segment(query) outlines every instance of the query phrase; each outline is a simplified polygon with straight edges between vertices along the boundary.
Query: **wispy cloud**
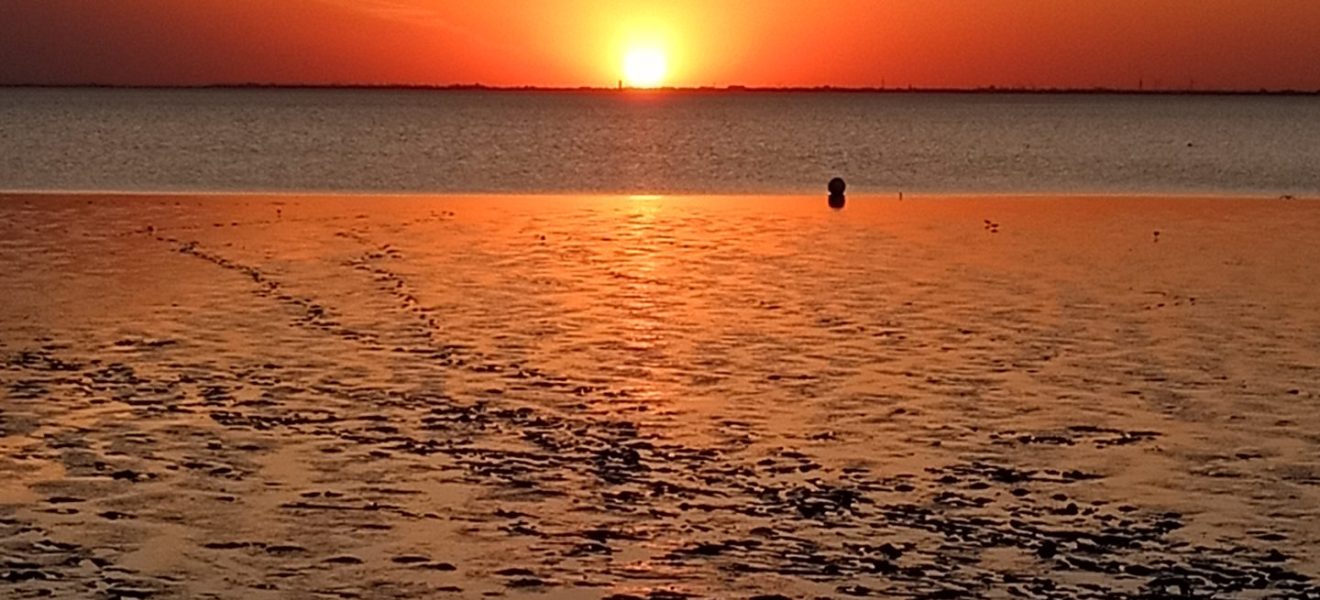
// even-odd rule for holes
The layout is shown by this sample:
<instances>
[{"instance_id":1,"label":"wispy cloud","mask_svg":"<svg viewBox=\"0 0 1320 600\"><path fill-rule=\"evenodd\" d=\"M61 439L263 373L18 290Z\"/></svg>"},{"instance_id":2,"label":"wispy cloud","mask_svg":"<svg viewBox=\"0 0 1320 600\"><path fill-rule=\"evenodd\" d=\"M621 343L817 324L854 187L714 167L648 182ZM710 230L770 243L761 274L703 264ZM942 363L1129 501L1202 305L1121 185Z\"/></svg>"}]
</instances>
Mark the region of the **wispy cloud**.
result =
<instances>
[{"instance_id":1,"label":"wispy cloud","mask_svg":"<svg viewBox=\"0 0 1320 600\"><path fill-rule=\"evenodd\" d=\"M407 24L438 29L470 38L479 41L471 32L449 20L441 10L425 0L313 0L325 4L337 6L354 11L361 12L382 19L395 21Z\"/></svg>"}]
</instances>

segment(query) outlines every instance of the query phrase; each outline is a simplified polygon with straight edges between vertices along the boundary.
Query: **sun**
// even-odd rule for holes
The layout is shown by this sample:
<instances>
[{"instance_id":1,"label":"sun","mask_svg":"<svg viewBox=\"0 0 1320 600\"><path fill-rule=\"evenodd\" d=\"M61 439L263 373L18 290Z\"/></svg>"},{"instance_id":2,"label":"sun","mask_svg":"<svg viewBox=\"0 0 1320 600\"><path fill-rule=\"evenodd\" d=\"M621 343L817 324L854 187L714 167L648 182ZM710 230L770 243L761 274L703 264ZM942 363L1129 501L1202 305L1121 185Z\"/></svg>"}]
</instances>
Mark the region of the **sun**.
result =
<instances>
[{"instance_id":1,"label":"sun","mask_svg":"<svg viewBox=\"0 0 1320 600\"><path fill-rule=\"evenodd\" d=\"M629 87L640 88L654 88L660 86L664 81L667 71L667 62L665 54L660 50L652 48L636 48L627 52L624 58L623 69L624 81Z\"/></svg>"}]
</instances>

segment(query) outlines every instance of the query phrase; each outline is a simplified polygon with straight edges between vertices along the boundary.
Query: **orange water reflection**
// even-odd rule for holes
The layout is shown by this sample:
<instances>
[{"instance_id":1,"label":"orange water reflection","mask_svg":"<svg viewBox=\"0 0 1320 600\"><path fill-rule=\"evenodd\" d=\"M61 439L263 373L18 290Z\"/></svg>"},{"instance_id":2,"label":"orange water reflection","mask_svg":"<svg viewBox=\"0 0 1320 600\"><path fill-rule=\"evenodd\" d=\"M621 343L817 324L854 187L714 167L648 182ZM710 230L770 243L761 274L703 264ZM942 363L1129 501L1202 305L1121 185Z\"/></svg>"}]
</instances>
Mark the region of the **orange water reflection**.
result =
<instances>
[{"instance_id":1,"label":"orange water reflection","mask_svg":"<svg viewBox=\"0 0 1320 600\"><path fill-rule=\"evenodd\" d=\"M534 578L557 594L584 580L608 589L662 588L678 581L694 592L742 595L771 586L800 595L831 594L844 580L793 569L818 562L876 589L902 583L863 569L886 542L898 565L929 565L951 544L997 574L1045 569L1064 586L1088 576L1043 559L1035 537L984 548L923 528L923 522L963 523L967 538L1019 535L996 525L1019 513L1051 528L1101 527L1101 517L1144 523L1182 512L1184 529L1141 542L1150 552L1181 557L1177 540L1223 539L1246 558L1280 546L1298 571L1315 571L1315 440L1320 308L1310 291L1318 276L1320 205L1217 199L852 198L844 212L830 212L823 198L531 197L363 198L45 198L3 204L0 274L8 286L0 314L4 500L27 525L113 548L150 576L183 572L188 592L225 591L241 576L269 581L294 556L323 567L287 575L288 590L348 587L369 567L394 584L491 591ZM167 567L145 548L153 539L180 549ZM752 565L762 579L723 579L729 564ZM1138 549L1110 552L1123 565L1150 562ZM972 572L949 568L940 576L971 583ZM534 557L525 568L506 564L514 554ZM1265 545L1259 530L1285 536Z\"/></svg>"}]
</instances>

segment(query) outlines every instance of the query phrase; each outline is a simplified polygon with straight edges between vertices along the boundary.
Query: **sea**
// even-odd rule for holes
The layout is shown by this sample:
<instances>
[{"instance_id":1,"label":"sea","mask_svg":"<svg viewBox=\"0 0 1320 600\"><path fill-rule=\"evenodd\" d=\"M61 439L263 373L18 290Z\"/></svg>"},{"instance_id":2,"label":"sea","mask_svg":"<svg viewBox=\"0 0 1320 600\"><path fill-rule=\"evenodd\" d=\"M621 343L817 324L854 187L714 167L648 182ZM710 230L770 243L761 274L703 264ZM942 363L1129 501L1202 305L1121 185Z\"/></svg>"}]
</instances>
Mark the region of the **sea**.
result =
<instances>
[{"instance_id":1,"label":"sea","mask_svg":"<svg viewBox=\"0 0 1320 600\"><path fill-rule=\"evenodd\" d=\"M1320 96L1072 94L721 92L553 92L321 89L65 89L13 88L0 90L0 190L27 191L482 193L535 194L819 194L830 177L844 176L853 192L881 194L1131 194L1296 196L1320 194Z\"/></svg>"}]
</instances>

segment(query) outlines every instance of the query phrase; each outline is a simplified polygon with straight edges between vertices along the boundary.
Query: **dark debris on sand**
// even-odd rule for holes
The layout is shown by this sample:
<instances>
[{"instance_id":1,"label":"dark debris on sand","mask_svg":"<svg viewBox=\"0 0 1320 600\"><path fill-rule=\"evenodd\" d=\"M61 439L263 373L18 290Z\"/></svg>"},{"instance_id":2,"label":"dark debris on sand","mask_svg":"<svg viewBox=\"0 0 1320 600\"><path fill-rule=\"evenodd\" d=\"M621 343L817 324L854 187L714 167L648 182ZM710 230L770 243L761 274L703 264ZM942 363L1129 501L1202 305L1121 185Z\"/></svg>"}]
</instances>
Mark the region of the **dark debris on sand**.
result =
<instances>
[{"instance_id":1,"label":"dark debris on sand","mask_svg":"<svg viewBox=\"0 0 1320 600\"><path fill-rule=\"evenodd\" d=\"M495 572L511 588L540 588L573 578L575 561L591 562L629 545L665 547L671 538L692 540L654 556L653 561L679 570L772 574L814 581L839 580L838 593L851 596L913 594L936 598L951 592L928 589L934 581L977 596L998 590L1028 597L1110 598L1183 596L1226 597L1258 591L1277 598L1311 598L1318 591L1308 577L1288 569L1286 554L1243 546L1195 547L1170 536L1184 526L1182 515L1143 511L1127 506L1080 504L1063 492L1071 485L1101 476L1078 471L1031 470L977 459L929 470L914 477L878 478L863 472L835 472L799 450L754 460L716 448L699 448L665 441L628 422L567 415L484 400L466 403L449 398L382 392L399 405L418 407L410 422L392 420L390 427L367 426L344 415L285 415L278 406L265 407L259 416L236 407L237 399L198 398L216 424L229 429L344 440L402 455L448 455L474 484L520 491L521 497L568 497L589 511L574 525L520 511L493 511L489 518L505 524L510 535L536 538L538 550L561 565L546 574L518 567ZM65 565L83 563L76 545L17 546L0 532L2 555L27 559L3 564L1 584L27 590L80 578ZM26 352L5 362L10 388L56 390L87 379L104 382L108 367ZM290 515L327 510L411 514L402 506L323 492L309 492L282 505ZM988 570L975 560L950 560L991 549L1020 549L1039 560L1035 576ZM139 397L178 385L141 376L127 364L113 367L115 398ZM277 557L297 557L316 552L300 544L210 543L207 548L255 551ZM1128 440L1137 444L1148 434L1073 430L1074 440ZM105 475L127 485L149 478L140 470L116 469ZM402 567L434 564L429 556L405 554L390 559ZM331 555L322 560L329 566L355 566L362 560L350 555ZM1088 572L1104 583L1068 584L1068 572ZM736 525L726 533L697 526L713 517ZM51 504L83 503L94 499L50 496ZM119 586L125 595L156 587ZM31 560L50 552L60 553L57 561ZM132 518L126 513L106 512L107 520ZM9 517L7 529L31 527ZM1024 434L1009 433L1001 437L1023 443Z\"/></svg>"},{"instance_id":2,"label":"dark debris on sand","mask_svg":"<svg viewBox=\"0 0 1320 600\"><path fill-rule=\"evenodd\" d=\"M265 440L247 447L256 453L288 440L347 445L380 461L442 457L453 464L458 481L486 490L496 500L486 514L467 515L481 531L523 541L536 567L514 566L491 571L491 578L511 590L540 590L590 578L605 586L630 584L613 557L625 549L644 554L660 580L678 572L709 580L761 574L823 585L847 597L890 596L938 599L992 596L1110 600L1124 598L1320 598L1320 587L1288 566L1288 556L1252 540L1212 545L1191 544L1173 535L1186 525L1182 515L1070 499L1069 488L1104 476L1078 470L1037 470L977 457L896 478L831 468L800 449L785 448L773 455L753 455L734 447L704 447L672 441L629 420L520 404L516 393L460 398L427 389L406 390L378 383L269 378L272 368L216 363L144 370L131 362L104 362L39 348L5 355L0 380L9 398L0 425L7 428L48 401L117 403L144 421L187 410L222 431L216 448L236 447L238 438ZM171 594L171 582L141 576L115 563L128 549L95 552L70 541L78 536L41 530L19 513L0 513L0 596L145 597ZM626 394L498 360L456 345L387 343L378 332L354 330L337 319L334 308L312 298L287 294L275 276L194 244L175 241L179 251L248 279L256 294L295 309L294 326L353 341L369 351L389 351L489 381L491 389L530 389L572 397ZM437 518L406 498L317 491L295 495L277 507L279 520L309 521L331 512L368 531L384 531ZM196 540L197 550L240 554L247 560L301 561L329 569L357 569L366 561L355 554L300 542ZM137 465L113 466L107 457L104 478L122 486L162 486L182 478L244 478L252 469L202 458L168 469ZM998 432L995 439L1006 444L1092 444L1099 450L1148 441L1159 434L1078 426L1055 432ZM435 316L409 299L407 279L389 270L390 251L376 249L357 262L424 328ZM269 391L284 384L316 398L355 399L316 408L270 393L260 405L250 405L252 390ZM387 560L401 573L434 565L434 571L468 570L423 554L398 554ZM1020 553L1030 569L999 568L981 559L992 551ZM615 600L688 598L686 591L657 588L640 596L598 594ZM111 527L145 520L142 514L101 512ZM50 495L47 504L98 503L106 498ZM213 381L198 384L188 374L219 370ZM143 352L168 356L171 344L150 344ZM571 519L538 506L571 506Z\"/></svg>"}]
</instances>

